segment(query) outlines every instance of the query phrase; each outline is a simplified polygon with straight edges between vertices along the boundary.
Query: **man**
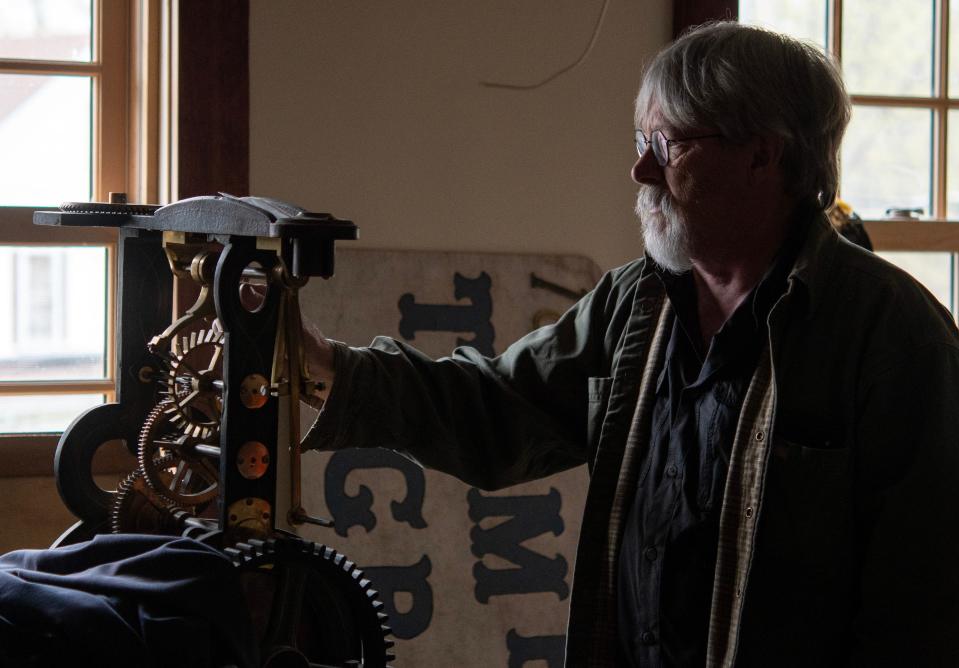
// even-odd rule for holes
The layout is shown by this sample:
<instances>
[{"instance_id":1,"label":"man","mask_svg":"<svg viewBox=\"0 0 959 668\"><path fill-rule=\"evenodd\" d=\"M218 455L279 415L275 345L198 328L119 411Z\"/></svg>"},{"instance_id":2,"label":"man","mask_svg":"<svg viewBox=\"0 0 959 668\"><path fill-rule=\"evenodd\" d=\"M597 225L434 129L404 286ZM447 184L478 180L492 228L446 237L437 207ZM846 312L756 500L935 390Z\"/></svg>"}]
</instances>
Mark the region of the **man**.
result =
<instances>
[{"instance_id":1,"label":"man","mask_svg":"<svg viewBox=\"0 0 959 668\"><path fill-rule=\"evenodd\" d=\"M823 215L838 191L838 150L850 113L850 103L835 68L819 51L781 35L732 23L702 26L663 50L647 70L636 104L637 161L633 168L646 256L611 272L554 325L533 332L491 360L466 347L437 362L394 340L379 338L366 350L320 340L311 357L314 370L335 380L324 410L306 438L307 447L334 448L372 444L393 448L482 488L502 487L587 463L591 476L574 578L567 642L567 665L572 666L959 666L959 421L952 415L959 381L959 338L950 316L931 295L903 272L838 237Z\"/></svg>"}]
</instances>

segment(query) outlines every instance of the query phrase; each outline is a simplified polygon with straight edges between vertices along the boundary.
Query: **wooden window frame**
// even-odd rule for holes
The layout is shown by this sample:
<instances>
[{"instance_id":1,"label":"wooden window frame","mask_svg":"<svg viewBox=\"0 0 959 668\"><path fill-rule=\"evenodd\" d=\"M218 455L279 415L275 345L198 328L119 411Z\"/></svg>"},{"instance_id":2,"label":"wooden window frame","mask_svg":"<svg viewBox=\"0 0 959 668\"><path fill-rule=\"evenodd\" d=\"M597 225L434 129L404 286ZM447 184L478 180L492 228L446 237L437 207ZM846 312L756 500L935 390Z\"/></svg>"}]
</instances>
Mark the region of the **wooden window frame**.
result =
<instances>
[{"instance_id":1,"label":"wooden window frame","mask_svg":"<svg viewBox=\"0 0 959 668\"><path fill-rule=\"evenodd\" d=\"M877 251L959 252L959 226L956 221L947 219L948 115L949 110L959 110L959 99L950 99L948 87L949 61L949 26L950 0L935 0L934 12L938 22L934 48L934 72L936 84L934 94L929 96L850 95L853 105L858 106L910 108L928 110L934 113L932 148L932 214L921 220L899 220L866 219L864 224ZM843 0L829 0L829 16L828 38L829 48L838 60L842 61ZM957 277L953 275L953 284L957 284ZM959 305L955 295L952 300Z\"/></svg>"},{"instance_id":2,"label":"wooden window frame","mask_svg":"<svg viewBox=\"0 0 959 668\"><path fill-rule=\"evenodd\" d=\"M94 0L94 12L91 61L77 62L13 59L0 59L0 73L12 74L87 76L91 78L92 149L91 154L91 193L94 200L105 201L109 192L138 192L129 177L137 172L129 165L136 156L132 151L131 110L137 105L132 99L130 69L134 18L140 19L139 3L134 0ZM102 379L46 381L0 381L0 396L35 394L53 396L71 393L100 393L110 402L115 396L114 363L114 319L108 315L113 313L116 295L116 232L108 229L90 228L43 228L33 225L32 216L37 207L0 207L0 244L18 246L95 246L105 248L107 256L107 280L105 338L105 373ZM19 433L0 435L0 446L8 463L0 476L48 475L52 472L53 456L59 433Z\"/></svg>"},{"instance_id":3,"label":"wooden window frame","mask_svg":"<svg viewBox=\"0 0 959 668\"><path fill-rule=\"evenodd\" d=\"M122 35L126 55L114 56L112 51L98 53L97 63L109 59L116 64L100 74L121 76L124 89L96 96L94 112L107 111L95 127L95 164L104 168L102 179L94 182L94 198L104 201L110 191L127 191L132 201L163 204L193 195L223 192L249 194L249 0L99 0L98 4L122 12L117 15L99 12L95 29L101 34ZM3 223L0 244L98 245L109 249L107 379L84 383L83 388L105 392L108 401L114 399L115 352L113 335L116 292L116 232L108 229L39 228L32 225L32 209L5 207L0 212ZM0 434L0 444L8 463L0 473L0 477L52 475L53 454L60 434ZM44 392L52 394L78 390L73 380L44 384ZM101 465L95 460L95 471L121 471L123 459L107 456ZM0 72L10 63L19 71L39 71L40 64L0 60ZM27 386L0 383L0 394L23 393ZM112 162L106 146L123 146L123 158ZM74 74L74 64L64 65Z\"/></svg>"}]
</instances>

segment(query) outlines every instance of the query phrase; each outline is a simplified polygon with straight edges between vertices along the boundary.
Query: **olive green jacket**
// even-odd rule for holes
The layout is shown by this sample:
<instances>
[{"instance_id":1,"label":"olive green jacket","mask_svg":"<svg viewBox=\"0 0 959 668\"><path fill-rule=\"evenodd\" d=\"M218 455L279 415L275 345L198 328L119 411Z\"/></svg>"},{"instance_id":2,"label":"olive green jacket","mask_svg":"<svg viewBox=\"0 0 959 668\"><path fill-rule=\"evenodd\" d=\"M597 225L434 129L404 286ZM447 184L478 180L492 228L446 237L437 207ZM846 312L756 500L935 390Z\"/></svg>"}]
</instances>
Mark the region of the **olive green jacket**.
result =
<instances>
[{"instance_id":1,"label":"olive green jacket","mask_svg":"<svg viewBox=\"0 0 959 668\"><path fill-rule=\"evenodd\" d=\"M709 634L707 666L959 666L959 337L951 317L928 292L902 271L839 238L823 217L813 219L783 295L768 316L769 338L745 397L731 453L723 505ZM500 488L587 463L591 475L575 569L567 641L567 666L616 666L616 566L624 519L645 461L653 392L673 315L659 280L638 260L606 274L595 288L553 325L534 331L491 360L466 347L435 362L406 345L381 336L367 349L335 345L336 381L323 413L306 436L306 446L327 449L370 445L394 449L484 489ZM627 436L635 419L640 439L627 449Z\"/></svg>"}]
</instances>

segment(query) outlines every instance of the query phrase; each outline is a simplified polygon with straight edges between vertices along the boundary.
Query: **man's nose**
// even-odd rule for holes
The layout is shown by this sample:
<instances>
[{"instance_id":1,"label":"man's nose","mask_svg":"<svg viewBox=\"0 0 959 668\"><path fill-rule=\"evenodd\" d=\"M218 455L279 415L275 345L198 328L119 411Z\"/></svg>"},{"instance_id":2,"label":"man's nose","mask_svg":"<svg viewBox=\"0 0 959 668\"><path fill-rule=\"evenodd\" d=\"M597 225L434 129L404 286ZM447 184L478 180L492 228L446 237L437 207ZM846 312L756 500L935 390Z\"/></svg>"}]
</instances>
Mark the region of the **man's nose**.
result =
<instances>
[{"instance_id":1,"label":"man's nose","mask_svg":"<svg viewBox=\"0 0 959 668\"><path fill-rule=\"evenodd\" d=\"M634 181L639 184L660 182L663 177L663 168L659 165L651 148L648 148L637 160L631 170L631 176Z\"/></svg>"}]
</instances>

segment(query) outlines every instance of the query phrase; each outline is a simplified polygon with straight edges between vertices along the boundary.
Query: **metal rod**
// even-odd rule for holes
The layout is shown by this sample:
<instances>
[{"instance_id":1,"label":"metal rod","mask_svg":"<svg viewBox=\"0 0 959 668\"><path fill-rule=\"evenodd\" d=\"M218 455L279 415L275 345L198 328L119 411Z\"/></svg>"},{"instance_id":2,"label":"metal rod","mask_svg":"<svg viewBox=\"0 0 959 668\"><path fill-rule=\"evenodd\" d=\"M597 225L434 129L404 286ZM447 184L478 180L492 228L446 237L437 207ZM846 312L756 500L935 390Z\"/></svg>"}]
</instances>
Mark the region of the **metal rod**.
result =
<instances>
[{"instance_id":1,"label":"metal rod","mask_svg":"<svg viewBox=\"0 0 959 668\"><path fill-rule=\"evenodd\" d=\"M333 527L334 523L332 520L314 517L307 515L301 507L295 510L291 510L290 515L291 523L295 524L306 523L324 527Z\"/></svg>"},{"instance_id":2,"label":"metal rod","mask_svg":"<svg viewBox=\"0 0 959 668\"><path fill-rule=\"evenodd\" d=\"M221 448L217 446L205 444L196 444L193 449L196 453L216 458L219 458L221 454Z\"/></svg>"}]
</instances>

